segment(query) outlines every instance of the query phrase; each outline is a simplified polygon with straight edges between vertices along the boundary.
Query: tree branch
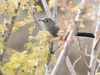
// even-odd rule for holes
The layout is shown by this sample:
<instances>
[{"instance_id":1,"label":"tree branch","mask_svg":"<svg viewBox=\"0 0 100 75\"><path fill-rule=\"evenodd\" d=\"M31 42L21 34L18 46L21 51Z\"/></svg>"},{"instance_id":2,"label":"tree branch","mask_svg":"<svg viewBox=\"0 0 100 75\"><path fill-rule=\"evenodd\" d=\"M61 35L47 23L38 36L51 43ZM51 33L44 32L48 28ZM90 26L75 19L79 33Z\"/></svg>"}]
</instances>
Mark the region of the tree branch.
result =
<instances>
[{"instance_id":1,"label":"tree branch","mask_svg":"<svg viewBox=\"0 0 100 75\"><path fill-rule=\"evenodd\" d=\"M46 0L41 0L42 3L44 7L46 13L49 18L53 19L51 12L47 4Z\"/></svg>"},{"instance_id":2,"label":"tree branch","mask_svg":"<svg viewBox=\"0 0 100 75\"><path fill-rule=\"evenodd\" d=\"M53 12L53 18L56 23L57 13L57 0L54 0Z\"/></svg>"},{"instance_id":3,"label":"tree branch","mask_svg":"<svg viewBox=\"0 0 100 75\"><path fill-rule=\"evenodd\" d=\"M100 62L97 67L96 72L97 74L100 70Z\"/></svg>"},{"instance_id":4,"label":"tree branch","mask_svg":"<svg viewBox=\"0 0 100 75\"><path fill-rule=\"evenodd\" d=\"M97 40L95 45L94 50L97 50L98 45L100 41L100 35Z\"/></svg>"},{"instance_id":5,"label":"tree branch","mask_svg":"<svg viewBox=\"0 0 100 75\"><path fill-rule=\"evenodd\" d=\"M4 26L6 26L7 22L6 24L7 16L7 12L8 4L7 0L5 0L6 3L5 7L5 11L4 22ZM4 39L5 34L5 30L3 30L2 32L2 36Z\"/></svg>"},{"instance_id":6,"label":"tree branch","mask_svg":"<svg viewBox=\"0 0 100 75\"><path fill-rule=\"evenodd\" d=\"M7 12L8 4L7 0L5 0L6 4L5 7L5 11L4 22L4 26L6 26L7 22L6 24L7 16ZM3 52L6 50L2 50L4 51L0 52L0 63L2 61L3 55L1 55L5 53ZM2 37L4 41L5 36L6 32L5 34L5 28L2 32Z\"/></svg>"},{"instance_id":7,"label":"tree branch","mask_svg":"<svg viewBox=\"0 0 100 75\"><path fill-rule=\"evenodd\" d=\"M46 68L45 75L46 75L51 68L51 58L53 53L54 55L53 46L53 41L50 45L49 50L50 52L49 57ZM47 4L46 0L41 0L42 3L44 7L46 13L49 18L53 19L51 12Z\"/></svg>"},{"instance_id":8,"label":"tree branch","mask_svg":"<svg viewBox=\"0 0 100 75\"><path fill-rule=\"evenodd\" d=\"M78 11L78 13L75 18L76 23L73 28L70 32L68 37L64 45L64 48L61 53L54 68L51 74L52 75L58 75L58 73L60 69L62 64L63 64L64 60L66 57L68 53L68 51L73 41L73 39L70 43L69 41L72 40L70 39L74 37L72 36L76 36L76 32L77 33L80 22L79 19L81 19L83 15L82 12L86 11L85 10L85 5L86 1L84 0L82 0L83 8L82 9Z\"/></svg>"},{"instance_id":9,"label":"tree branch","mask_svg":"<svg viewBox=\"0 0 100 75\"><path fill-rule=\"evenodd\" d=\"M43 25L39 22L36 16L32 7L32 5L30 1L31 0L27 0L28 5L32 15L35 20L37 24L40 28L40 29L44 30L44 29Z\"/></svg>"},{"instance_id":10,"label":"tree branch","mask_svg":"<svg viewBox=\"0 0 100 75\"><path fill-rule=\"evenodd\" d=\"M91 56L87 53L87 49L88 45L86 45L85 50L85 55L90 57Z\"/></svg>"},{"instance_id":11,"label":"tree branch","mask_svg":"<svg viewBox=\"0 0 100 75\"><path fill-rule=\"evenodd\" d=\"M53 18L49 8L48 7L47 2L46 4L46 0L41 0L44 7L45 11L47 15L47 16L51 18L55 21L57 14L57 8L56 3L57 5L57 0L55 0L53 13ZM67 64L69 67L68 66L69 70L72 65L70 61L68 55L66 61L67 62L68 62ZM50 53L49 63L48 61L48 66L49 68L50 60L52 55ZM71 71L74 75L75 74L75 70L73 68L73 71L71 67ZM52 46L54 45L52 45L50 49L51 52L53 49L53 47ZM53 53L57 50L57 48L54 52L53 50ZM59 45L58 49L60 47Z\"/></svg>"},{"instance_id":12,"label":"tree branch","mask_svg":"<svg viewBox=\"0 0 100 75\"><path fill-rule=\"evenodd\" d=\"M11 23L10 21L9 29L5 36L4 43L5 47L6 47L8 41L13 27L14 25L15 20L17 16L12 16ZM0 58L0 62L2 62L3 58L6 48L5 49L4 47L3 54L1 54ZM20 7L20 3L18 3L18 8L17 10L16 8L14 13L18 13L19 7Z\"/></svg>"},{"instance_id":13,"label":"tree branch","mask_svg":"<svg viewBox=\"0 0 100 75\"><path fill-rule=\"evenodd\" d=\"M72 65L68 56L66 58L66 63L70 71L71 75L77 75L75 71L73 66Z\"/></svg>"},{"instance_id":14,"label":"tree branch","mask_svg":"<svg viewBox=\"0 0 100 75\"><path fill-rule=\"evenodd\" d=\"M97 32L100 32L100 17L99 17L98 18L97 23L95 31L95 37L93 43L91 55L90 63L89 68L90 66L90 72L89 70L88 75L95 75L95 72L96 62L98 55L98 50L96 44L97 39L98 41L99 35L97 35ZM99 4L98 15L98 16L100 16L100 6ZM96 47L96 48L95 49L95 47Z\"/></svg>"},{"instance_id":15,"label":"tree branch","mask_svg":"<svg viewBox=\"0 0 100 75\"><path fill-rule=\"evenodd\" d=\"M81 57L77 58L73 64L73 69L75 65L81 58L82 60L82 55Z\"/></svg>"},{"instance_id":16,"label":"tree branch","mask_svg":"<svg viewBox=\"0 0 100 75\"><path fill-rule=\"evenodd\" d=\"M94 73L96 73L100 72L100 60L99 59L95 60L99 63L96 69L96 72Z\"/></svg>"},{"instance_id":17,"label":"tree branch","mask_svg":"<svg viewBox=\"0 0 100 75\"><path fill-rule=\"evenodd\" d=\"M88 71L89 70L90 72L90 70L86 61L84 57L84 54L83 54L80 42L79 38L78 37L78 42L79 48L82 58L83 61Z\"/></svg>"}]
</instances>

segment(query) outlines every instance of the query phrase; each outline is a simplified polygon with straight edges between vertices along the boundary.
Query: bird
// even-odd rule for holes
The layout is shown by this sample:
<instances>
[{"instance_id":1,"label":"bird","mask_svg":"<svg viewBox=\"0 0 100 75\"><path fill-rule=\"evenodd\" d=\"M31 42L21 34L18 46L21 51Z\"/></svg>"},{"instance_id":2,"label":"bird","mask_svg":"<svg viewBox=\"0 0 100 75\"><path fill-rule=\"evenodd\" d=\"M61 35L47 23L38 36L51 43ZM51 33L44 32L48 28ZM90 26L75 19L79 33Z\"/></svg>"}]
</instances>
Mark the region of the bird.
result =
<instances>
[{"instance_id":1,"label":"bird","mask_svg":"<svg viewBox=\"0 0 100 75\"><path fill-rule=\"evenodd\" d=\"M56 26L55 20L54 22L51 18L44 18L40 20L37 21L42 21L44 24L45 29L50 32L50 33L53 37L57 37L57 34L60 29L57 27ZM82 37L95 38L94 34L93 33L81 32L77 32L76 36Z\"/></svg>"}]
</instances>

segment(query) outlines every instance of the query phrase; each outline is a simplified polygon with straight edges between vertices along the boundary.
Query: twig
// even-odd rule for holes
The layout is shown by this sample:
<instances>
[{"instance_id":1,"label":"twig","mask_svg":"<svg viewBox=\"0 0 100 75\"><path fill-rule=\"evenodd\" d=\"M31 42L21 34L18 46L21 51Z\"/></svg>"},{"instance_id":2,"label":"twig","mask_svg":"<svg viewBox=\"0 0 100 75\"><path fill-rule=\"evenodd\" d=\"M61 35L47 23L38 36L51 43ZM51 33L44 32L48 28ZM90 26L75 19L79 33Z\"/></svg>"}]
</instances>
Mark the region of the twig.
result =
<instances>
[{"instance_id":1,"label":"twig","mask_svg":"<svg viewBox=\"0 0 100 75\"><path fill-rule=\"evenodd\" d=\"M61 46L58 46L53 52L53 53L57 51Z\"/></svg>"},{"instance_id":2,"label":"twig","mask_svg":"<svg viewBox=\"0 0 100 75\"><path fill-rule=\"evenodd\" d=\"M98 45L100 41L100 36L99 36L94 47L94 50L97 50Z\"/></svg>"},{"instance_id":3,"label":"twig","mask_svg":"<svg viewBox=\"0 0 100 75\"><path fill-rule=\"evenodd\" d=\"M4 22L4 26L6 26L7 22L6 24L7 16L7 12L8 4L7 0L5 0L6 4L5 7L5 11ZM2 33L3 38L4 38L5 30L3 30Z\"/></svg>"},{"instance_id":4,"label":"twig","mask_svg":"<svg viewBox=\"0 0 100 75\"><path fill-rule=\"evenodd\" d=\"M100 70L100 60L99 59L95 60L99 63L96 69L96 73L98 73Z\"/></svg>"},{"instance_id":5,"label":"twig","mask_svg":"<svg viewBox=\"0 0 100 75\"><path fill-rule=\"evenodd\" d=\"M79 38L78 37L78 42L79 48L82 58L83 61L88 71L89 70L90 72L90 68L89 68L84 56L84 54L83 54L80 42Z\"/></svg>"},{"instance_id":6,"label":"twig","mask_svg":"<svg viewBox=\"0 0 100 75\"><path fill-rule=\"evenodd\" d=\"M100 62L97 67L96 72L97 74L100 70Z\"/></svg>"},{"instance_id":7,"label":"twig","mask_svg":"<svg viewBox=\"0 0 100 75\"><path fill-rule=\"evenodd\" d=\"M57 13L57 0L54 0L53 12L53 18L56 23Z\"/></svg>"},{"instance_id":8,"label":"twig","mask_svg":"<svg viewBox=\"0 0 100 75\"><path fill-rule=\"evenodd\" d=\"M75 65L81 58L82 60L82 55L81 57L77 58L73 64L73 69Z\"/></svg>"},{"instance_id":9,"label":"twig","mask_svg":"<svg viewBox=\"0 0 100 75\"><path fill-rule=\"evenodd\" d=\"M4 41L6 46L6 42L7 43L10 36L10 34L14 25L14 22L17 16L13 16L10 23L8 32ZM15 13L19 13L18 12L20 6L20 3L18 3L18 9L15 9Z\"/></svg>"},{"instance_id":10,"label":"twig","mask_svg":"<svg viewBox=\"0 0 100 75\"><path fill-rule=\"evenodd\" d=\"M50 45L49 50L50 53L49 56L46 68L45 75L49 74L48 70L49 72L51 68L51 58L53 53L54 55L53 46L53 41Z\"/></svg>"},{"instance_id":11,"label":"twig","mask_svg":"<svg viewBox=\"0 0 100 75\"><path fill-rule=\"evenodd\" d=\"M95 37L93 42L93 46L92 46L91 59L90 59L90 64L89 64L90 69L92 69L88 72L88 75L95 75L95 67L96 67L96 61L98 56L98 49L96 49L98 47L96 46L96 41L97 41L97 39L100 37L97 35L97 32L100 32L100 17L98 17L98 19L97 19L97 25L96 25L96 29L95 29ZM98 16L100 16L100 4L99 3ZM96 48L95 48L96 47ZM96 49L96 50L95 49Z\"/></svg>"},{"instance_id":12,"label":"twig","mask_svg":"<svg viewBox=\"0 0 100 75\"><path fill-rule=\"evenodd\" d=\"M44 1L46 0L41 0L42 2L47 15L49 15L47 16L53 19L54 19L55 22L55 19L54 18L56 18L57 12L57 6L56 6L57 0L55 0L55 5L56 7L54 7L53 16L54 14L53 18L52 17L52 15L48 7L49 6L45 6L48 4ZM69 70L72 65L70 61L68 55L66 61L67 63L68 61L67 65L69 66ZM50 55L49 61L46 68L47 70L49 68L50 60L51 62L51 58L52 54L51 56L52 53ZM75 72L73 68L72 74L75 75L77 74ZM53 44L50 49L51 52L53 49ZM53 52L54 53L60 46L54 51ZM47 72L47 71L46 69L45 75ZM71 69L72 69L72 68L71 67Z\"/></svg>"},{"instance_id":13,"label":"twig","mask_svg":"<svg viewBox=\"0 0 100 75\"><path fill-rule=\"evenodd\" d=\"M6 4L5 7L5 11L4 22L4 26L6 26L7 22L6 24L7 16L7 12L8 4L7 0L5 0ZM5 35L5 28L2 32L2 37L4 41ZM1 53L0 51L0 61L2 61L2 54L4 53L4 49Z\"/></svg>"},{"instance_id":14,"label":"twig","mask_svg":"<svg viewBox=\"0 0 100 75\"><path fill-rule=\"evenodd\" d=\"M15 75L18 75L18 72L19 68L17 68L15 72Z\"/></svg>"},{"instance_id":15,"label":"twig","mask_svg":"<svg viewBox=\"0 0 100 75\"><path fill-rule=\"evenodd\" d=\"M38 58L37 56L36 61L35 64L36 62L35 67L39 66L40 54L40 50L38 50ZM37 69L35 75L38 75L38 71Z\"/></svg>"},{"instance_id":16,"label":"twig","mask_svg":"<svg viewBox=\"0 0 100 75\"><path fill-rule=\"evenodd\" d=\"M38 20L36 16L32 7L32 5L30 1L31 0L27 0L28 5L32 15L35 20L37 24L40 28L40 29L44 30L44 28L40 22Z\"/></svg>"},{"instance_id":17,"label":"twig","mask_svg":"<svg viewBox=\"0 0 100 75\"><path fill-rule=\"evenodd\" d=\"M55 20L53 21L55 21L57 13L57 5L56 7L57 0L55 0L55 4L56 8L55 6L53 12L53 18L52 15L49 9L45 0L41 0L42 2L47 15L49 15L47 16L51 18ZM68 55L66 61L67 63L68 61L69 70L72 65L69 59L68 60ZM54 51L52 52L54 53L60 46ZM75 72L73 68L73 71L74 75L75 75ZM50 63L50 62L49 61L49 63ZM71 69L72 69L72 68L71 67ZM46 70L46 72L47 72L47 71Z\"/></svg>"},{"instance_id":18,"label":"twig","mask_svg":"<svg viewBox=\"0 0 100 75\"><path fill-rule=\"evenodd\" d=\"M47 74L49 69L51 68L51 58L53 53L54 55L53 47L53 43L51 43L49 49L50 52L48 62L46 68L45 74ZM46 13L49 18L53 19L51 12L47 4L46 0L41 0L42 3L44 7Z\"/></svg>"},{"instance_id":19,"label":"twig","mask_svg":"<svg viewBox=\"0 0 100 75\"><path fill-rule=\"evenodd\" d=\"M62 50L60 55L57 61L57 63L56 63L54 68L51 74L52 75L58 75L58 73L60 69L62 64L63 64L64 60L66 57L68 53L68 51L72 43L73 42L69 42L73 36L75 36L78 30L79 25L80 23L79 19L81 19L83 15L84 14L80 14L84 11L85 11L85 5L86 1L84 0L82 0L83 8L82 9L78 11L78 13L75 18L76 23L73 28L70 32L66 41L64 45L64 46L63 50Z\"/></svg>"},{"instance_id":20,"label":"twig","mask_svg":"<svg viewBox=\"0 0 100 75\"><path fill-rule=\"evenodd\" d=\"M42 3L44 7L46 13L49 18L53 19L51 12L47 4L46 0L41 0Z\"/></svg>"},{"instance_id":21,"label":"twig","mask_svg":"<svg viewBox=\"0 0 100 75\"><path fill-rule=\"evenodd\" d=\"M46 67L45 74L46 75L48 74L49 75L49 74L48 70L49 72L51 68L51 60L52 54L49 54L48 62Z\"/></svg>"},{"instance_id":22,"label":"twig","mask_svg":"<svg viewBox=\"0 0 100 75\"><path fill-rule=\"evenodd\" d=\"M100 63L100 60L99 59L95 60L99 63Z\"/></svg>"},{"instance_id":23,"label":"twig","mask_svg":"<svg viewBox=\"0 0 100 75\"><path fill-rule=\"evenodd\" d=\"M72 75L77 75L70 61L68 55L66 58L66 62L71 74Z\"/></svg>"},{"instance_id":24,"label":"twig","mask_svg":"<svg viewBox=\"0 0 100 75\"><path fill-rule=\"evenodd\" d=\"M85 50L85 55L90 57L91 56L87 53L87 49L88 45L86 45Z\"/></svg>"},{"instance_id":25,"label":"twig","mask_svg":"<svg viewBox=\"0 0 100 75\"><path fill-rule=\"evenodd\" d=\"M6 46L8 41L13 27L14 25L15 20L17 16L12 16L11 23L10 21L9 29L6 35L5 36L4 42L5 48ZM3 58L6 48L5 49L4 47L3 53L0 57L0 63L3 59ZM18 7L19 8L15 9L15 13L19 13L18 12L20 5L20 3L18 3Z\"/></svg>"}]
</instances>

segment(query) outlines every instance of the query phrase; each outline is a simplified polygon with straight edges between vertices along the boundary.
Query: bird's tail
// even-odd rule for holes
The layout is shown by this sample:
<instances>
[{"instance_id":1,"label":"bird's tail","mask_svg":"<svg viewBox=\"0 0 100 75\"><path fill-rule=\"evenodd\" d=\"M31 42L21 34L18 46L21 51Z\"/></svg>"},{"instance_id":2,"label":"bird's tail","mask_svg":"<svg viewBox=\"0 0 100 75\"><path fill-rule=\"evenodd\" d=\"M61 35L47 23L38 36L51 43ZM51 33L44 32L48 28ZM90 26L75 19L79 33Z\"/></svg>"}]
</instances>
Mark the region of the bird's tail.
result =
<instances>
[{"instance_id":1,"label":"bird's tail","mask_svg":"<svg viewBox=\"0 0 100 75\"><path fill-rule=\"evenodd\" d=\"M76 35L76 36L83 37L95 38L94 34L90 33L82 32L78 32Z\"/></svg>"}]
</instances>

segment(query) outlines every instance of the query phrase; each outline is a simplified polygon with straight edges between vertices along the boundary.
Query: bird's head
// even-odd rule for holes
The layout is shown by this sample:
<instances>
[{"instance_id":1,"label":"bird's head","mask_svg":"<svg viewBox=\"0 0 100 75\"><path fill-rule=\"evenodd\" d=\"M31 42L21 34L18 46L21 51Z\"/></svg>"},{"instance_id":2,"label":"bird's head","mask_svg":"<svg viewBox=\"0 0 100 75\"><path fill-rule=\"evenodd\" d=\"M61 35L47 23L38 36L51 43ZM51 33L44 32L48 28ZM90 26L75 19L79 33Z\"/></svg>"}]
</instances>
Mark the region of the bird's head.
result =
<instances>
[{"instance_id":1,"label":"bird's head","mask_svg":"<svg viewBox=\"0 0 100 75\"><path fill-rule=\"evenodd\" d=\"M55 25L54 21L50 18L44 18L40 20L37 21L42 21L45 25L52 26L50 25Z\"/></svg>"}]
</instances>

